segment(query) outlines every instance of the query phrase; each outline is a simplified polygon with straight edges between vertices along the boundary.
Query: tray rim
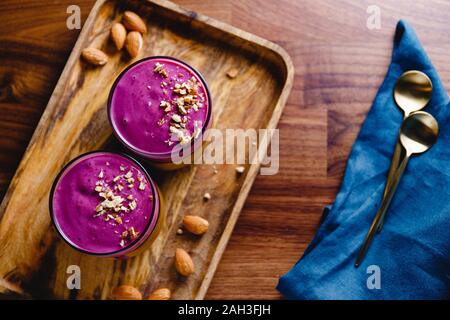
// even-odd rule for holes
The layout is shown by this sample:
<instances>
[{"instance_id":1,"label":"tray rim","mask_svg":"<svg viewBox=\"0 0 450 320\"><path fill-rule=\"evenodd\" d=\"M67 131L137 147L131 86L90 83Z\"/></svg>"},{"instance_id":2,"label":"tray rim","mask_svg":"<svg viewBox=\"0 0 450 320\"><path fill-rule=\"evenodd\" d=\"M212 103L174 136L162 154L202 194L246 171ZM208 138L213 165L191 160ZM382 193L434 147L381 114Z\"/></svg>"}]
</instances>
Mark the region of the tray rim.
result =
<instances>
[{"instance_id":1,"label":"tray rim","mask_svg":"<svg viewBox=\"0 0 450 320\"><path fill-rule=\"evenodd\" d=\"M168 0L145 0L149 5L153 4L187 17L201 22L223 32L270 50L279 58L284 65L285 69L284 83L277 101L266 127L268 129L275 129L278 123L292 88L294 76L294 68L292 60L288 53L281 46L263 38L203 14L194 12ZM34 131L25 151L5 194L0 204L0 225L12 194L23 170L27 163L27 159L32 151L32 146L44 127L50 114L58 107L55 100L58 93L64 86L65 80L70 74L73 64L79 59L83 43L93 24L99 10L108 0L96 0L80 32L62 71ZM258 172L261 164L250 164L249 169L239 193L232 207L231 213L213 254L202 281L195 295L195 300L203 300L206 294L235 226ZM19 286L0 277L0 293L5 292L1 289L18 293L22 295L30 295Z\"/></svg>"}]
</instances>

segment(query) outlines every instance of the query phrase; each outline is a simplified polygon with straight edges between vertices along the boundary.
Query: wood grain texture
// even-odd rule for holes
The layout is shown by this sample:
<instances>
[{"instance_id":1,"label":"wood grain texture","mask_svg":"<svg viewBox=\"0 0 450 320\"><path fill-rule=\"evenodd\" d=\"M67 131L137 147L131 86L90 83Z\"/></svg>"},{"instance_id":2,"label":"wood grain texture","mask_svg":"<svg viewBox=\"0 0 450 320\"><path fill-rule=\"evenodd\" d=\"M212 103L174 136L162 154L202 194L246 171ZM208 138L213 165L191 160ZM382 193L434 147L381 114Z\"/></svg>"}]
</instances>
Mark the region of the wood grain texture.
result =
<instances>
[{"instance_id":1,"label":"wood grain texture","mask_svg":"<svg viewBox=\"0 0 450 320\"><path fill-rule=\"evenodd\" d=\"M450 2L438 0L377 0L373 1L327 0L281 0L277 1L261 0L174 0L179 4L244 29L282 45L293 58L296 72L293 90L280 122L281 166L279 175L257 178L207 294L207 298L280 298L275 288L278 276L289 270L301 255L316 231L323 206L333 202L343 174L348 153L386 71L390 57L393 34L396 22L401 18L408 20L416 30L446 87L450 89L450 69L448 16ZM74 1L29 1L5 0L0 3L0 94L0 183L3 194L26 147L37 122L49 98L78 34L65 28L66 7ZM366 29L367 10L368 5L378 5L381 10L381 30ZM77 0L77 4L81 6L84 22L93 4L94 0Z\"/></svg>"},{"instance_id":2,"label":"wood grain texture","mask_svg":"<svg viewBox=\"0 0 450 320\"><path fill-rule=\"evenodd\" d=\"M230 128L241 129L275 128L292 87L293 69L291 60L282 48L270 42L207 17L195 14L167 1L109 1L101 0L96 2L77 41L10 186L2 202L0 214L0 276L10 290L13 285L21 285L31 296L89 299L109 299L114 286L125 284L137 287L146 294L161 285L170 288L174 299L203 299L251 186L258 172L259 165L251 163L244 174L238 176L233 165L210 165L190 166L173 172L162 172L149 168L152 175L157 177L157 183L165 200L165 225L150 249L129 260L99 259L76 252L55 236L48 213L48 195L54 178L63 165L79 154L101 148L117 149L107 118L106 103L110 88L120 72L133 61L146 56L174 56L201 70L208 84L213 100L213 127L223 131ZM144 35L144 47L133 60L125 53L116 51L109 38L111 26L126 9L138 12L147 23L148 33ZM209 232L201 237L176 236L183 215L190 213L205 217L210 223ZM195 273L186 278L179 277L174 269L174 251L180 247L189 251L196 265ZM81 50L87 47L99 48L109 55L109 62L103 67L92 67L79 58ZM82 271L81 278L82 288L78 291L67 290L67 268L71 265L78 265ZM227 78L227 71L238 68L240 74L234 79ZM202 197L208 191L214 199L205 202ZM225 154L234 153L232 144ZM258 143L265 146L264 139Z\"/></svg>"}]
</instances>

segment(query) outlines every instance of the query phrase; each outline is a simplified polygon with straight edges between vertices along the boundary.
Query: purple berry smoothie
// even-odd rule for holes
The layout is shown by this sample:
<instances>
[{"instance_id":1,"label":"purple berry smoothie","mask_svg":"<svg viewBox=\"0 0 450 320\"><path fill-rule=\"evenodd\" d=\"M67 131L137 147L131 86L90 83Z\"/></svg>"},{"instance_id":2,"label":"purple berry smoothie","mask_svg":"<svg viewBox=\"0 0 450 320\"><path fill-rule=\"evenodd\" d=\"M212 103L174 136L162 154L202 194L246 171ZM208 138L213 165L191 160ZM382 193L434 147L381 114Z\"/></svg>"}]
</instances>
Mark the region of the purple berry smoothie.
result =
<instances>
[{"instance_id":1,"label":"purple berry smoothie","mask_svg":"<svg viewBox=\"0 0 450 320\"><path fill-rule=\"evenodd\" d=\"M209 126L211 115L211 100L206 84L200 74L188 65L175 59L167 57L151 57L139 61L126 69L120 74L111 90L108 105L108 114L115 135L125 146L134 152L151 160L166 162L170 161L170 153L176 145L185 145L191 143L203 134L203 130Z\"/></svg>"},{"instance_id":2,"label":"purple berry smoothie","mask_svg":"<svg viewBox=\"0 0 450 320\"><path fill-rule=\"evenodd\" d=\"M53 186L50 198L51 215L56 228L65 241L78 250L90 254L119 257L127 255L142 245L154 230L159 217L159 195L153 182L146 172L137 162L126 156L115 153L100 151L85 154L71 161L60 173Z\"/></svg>"}]
</instances>

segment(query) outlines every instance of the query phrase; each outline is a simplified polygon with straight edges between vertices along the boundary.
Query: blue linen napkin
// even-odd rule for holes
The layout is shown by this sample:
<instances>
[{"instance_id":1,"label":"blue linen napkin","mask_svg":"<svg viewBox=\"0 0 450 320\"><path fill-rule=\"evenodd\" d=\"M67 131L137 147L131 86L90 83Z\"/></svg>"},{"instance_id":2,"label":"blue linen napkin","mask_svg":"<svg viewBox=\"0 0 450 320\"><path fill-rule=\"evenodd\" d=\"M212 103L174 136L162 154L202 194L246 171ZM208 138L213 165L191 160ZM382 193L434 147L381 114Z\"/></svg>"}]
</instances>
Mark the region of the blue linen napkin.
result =
<instances>
[{"instance_id":1,"label":"blue linen napkin","mask_svg":"<svg viewBox=\"0 0 450 320\"><path fill-rule=\"evenodd\" d=\"M396 30L391 64L350 154L341 188L333 205L324 212L320 228L298 263L285 275L281 277L277 288L287 299L449 299L450 291L450 104L444 87L412 28L404 21L399 21ZM412 69L423 71L430 77L433 83L432 99L424 110L432 114L438 121L440 130L436 144L426 153L411 158L387 214L383 230L376 236L360 268L353 267L356 256L380 204L391 160L403 115L394 102L393 89L396 81L403 72ZM376 288L379 279L380 289Z\"/></svg>"}]
</instances>

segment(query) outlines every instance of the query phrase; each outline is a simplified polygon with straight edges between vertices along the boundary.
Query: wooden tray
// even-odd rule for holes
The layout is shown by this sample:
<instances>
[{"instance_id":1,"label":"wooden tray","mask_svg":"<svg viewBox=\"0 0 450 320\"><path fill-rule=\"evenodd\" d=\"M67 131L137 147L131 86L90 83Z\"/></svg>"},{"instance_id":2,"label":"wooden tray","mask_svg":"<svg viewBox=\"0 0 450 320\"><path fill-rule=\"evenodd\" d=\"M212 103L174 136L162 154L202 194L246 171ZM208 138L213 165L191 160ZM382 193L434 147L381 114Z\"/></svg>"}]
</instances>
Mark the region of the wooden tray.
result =
<instances>
[{"instance_id":1,"label":"wooden tray","mask_svg":"<svg viewBox=\"0 0 450 320\"><path fill-rule=\"evenodd\" d=\"M4 199L0 207L0 293L7 294L14 292L40 298L46 297L92 299L109 299L112 288L120 284L129 284L139 287L145 295L155 288L161 286L170 287L174 299L200 299L204 297L252 184L259 171L259 165L247 165L244 174L237 176L234 165L206 165L192 166L170 173L151 170L167 202L167 224L150 250L137 257L127 260L101 259L80 254L69 247L57 237L50 223L48 204L49 191L56 174L65 163L81 153L101 148L116 148L107 119L106 102L110 87L121 70L132 62L121 52L116 52L108 38L111 24L126 9L134 10L146 19L149 31L144 39L144 49L137 59L153 55L169 55L184 60L199 70L208 82L213 98L214 127L219 129L232 128L275 128L277 124L291 88L293 79L293 68L290 58L282 48L261 38L162 0L144 1L114 1L98 0L91 11ZM206 217L210 222L210 230L201 237L175 234L185 212ZM191 253L196 267L195 273L186 279L179 278L173 267L174 249L181 246ZM90 68L79 59L81 48L95 46L110 54L110 61L102 68ZM81 290L68 290L66 286L68 265L81 266ZM236 79L229 79L225 74L232 68L238 68L241 74ZM204 192L209 192L213 198L207 202L202 200Z\"/></svg>"}]
</instances>

